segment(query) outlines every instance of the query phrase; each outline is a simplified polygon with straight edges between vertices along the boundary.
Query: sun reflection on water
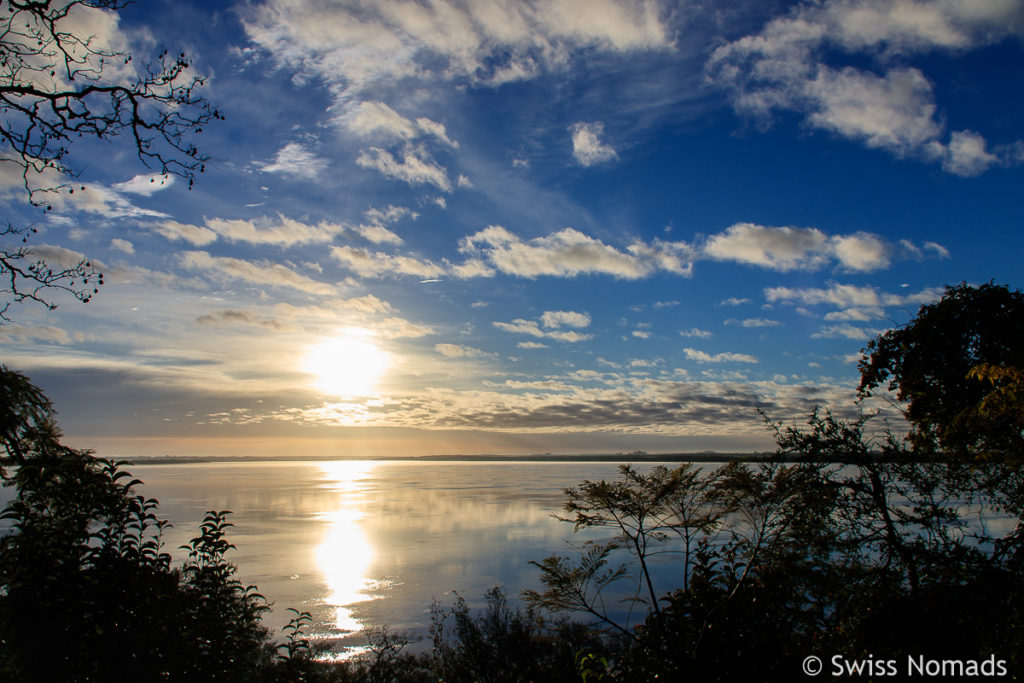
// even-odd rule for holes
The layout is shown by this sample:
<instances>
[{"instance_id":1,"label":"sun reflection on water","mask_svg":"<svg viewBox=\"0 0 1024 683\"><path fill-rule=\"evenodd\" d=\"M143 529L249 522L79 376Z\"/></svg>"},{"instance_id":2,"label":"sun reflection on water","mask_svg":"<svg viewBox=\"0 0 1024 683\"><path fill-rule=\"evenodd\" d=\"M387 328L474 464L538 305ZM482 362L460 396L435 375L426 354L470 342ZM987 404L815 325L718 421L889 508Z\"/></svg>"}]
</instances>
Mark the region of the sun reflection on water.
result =
<instances>
[{"instance_id":1,"label":"sun reflection on water","mask_svg":"<svg viewBox=\"0 0 1024 683\"><path fill-rule=\"evenodd\" d=\"M319 517L329 524L316 551L316 561L329 590L323 601L334 609L334 629L347 635L358 633L363 629L363 624L355 618L350 607L355 603L376 599L373 589L376 584L367 574L375 555L374 548L366 534L362 523L366 501L365 493L367 476L376 463L361 461L341 461L321 464L326 489L337 492L338 509L322 513Z\"/></svg>"}]
</instances>

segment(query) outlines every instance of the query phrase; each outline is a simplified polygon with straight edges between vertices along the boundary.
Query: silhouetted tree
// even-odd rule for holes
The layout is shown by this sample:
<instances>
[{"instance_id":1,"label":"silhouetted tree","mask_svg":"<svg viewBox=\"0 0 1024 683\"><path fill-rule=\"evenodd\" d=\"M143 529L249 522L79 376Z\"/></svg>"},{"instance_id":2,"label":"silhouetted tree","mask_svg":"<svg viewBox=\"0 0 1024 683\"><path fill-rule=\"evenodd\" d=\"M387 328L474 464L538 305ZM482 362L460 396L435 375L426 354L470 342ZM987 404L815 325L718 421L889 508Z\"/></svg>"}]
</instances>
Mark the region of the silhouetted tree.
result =
<instances>
[{"instance_id":1,"label":"silhouetted tree","mask_svg":"<svg viewBox=\"0 0 1024 683\"><path fill-rule=\"evenodd\" d=\"M129 0L8 0L0 10L0 175L19 177L30 203L48 210L55 202L85 187L74 182L75 172L68 157L75 140L129 137L141 162L148 168L185 177L191 186L196 174L203 171L207 158L189 139L210 122L223 117L200 93L205 79L194 72L186 55L161 52L152 63L140 63L116 37L117 12L129 4ZM88 301L102 283L102 275L85 259L72 266L52 266L26 246L35 228L10 225L0 231L0 292L5 299L0 307L0 322L5 321L11 304L30 300L54 308L47 294L61 289L81 301ZM112 35L87 34L85 26L104 26Z\"/></svg>"},{"instance_id":2,"label":"silhouetted tree","mask_svg":"<svg viewBox=\"0 0 1024 683\"><path fill-rule=\"evenodd\" d=\"M911 436L917 451L940 450L949 457L977 459L1019 459L1024 451L1024 420L1019 412L998 409L997 400L1012 386L1020 387L1024 363L1024 293L991 283L975 287L963 283L948 288L938 302L923 306L913 320L903 326L888 331L870 342L860 363L860 394L867 397L881 388L894 391L898 400L906 402L906 416L913 428Z\"/></svg>"}]
</instances>

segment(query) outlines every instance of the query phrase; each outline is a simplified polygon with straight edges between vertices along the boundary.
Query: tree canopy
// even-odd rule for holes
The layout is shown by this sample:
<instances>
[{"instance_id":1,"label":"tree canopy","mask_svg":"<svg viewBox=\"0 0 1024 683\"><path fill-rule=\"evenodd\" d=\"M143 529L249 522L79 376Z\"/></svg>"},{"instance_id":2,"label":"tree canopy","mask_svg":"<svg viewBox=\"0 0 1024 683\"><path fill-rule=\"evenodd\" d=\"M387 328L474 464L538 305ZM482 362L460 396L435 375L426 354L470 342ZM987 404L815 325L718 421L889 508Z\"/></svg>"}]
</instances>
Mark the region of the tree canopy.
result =
<instances>
[{"instance_id":1,"label":"tree canopy","mask_svg":"<svg viewBox=\"0 0 1024 683\"><path fill-rule=\"evenodd\" d=\"M906 403L906 415L913 428L912 437L919 449L940 449L953 457L992 458L1018 457L1024 447L1024 423L1019 412L1015 413L1000 401L1020 385L1020 374L1024 367L1024 293L991 283L975 286L962 283L948 288L939 301L923 306L910 323L886 332L869 343L859 366L861 373L860 394L867 397L881 390L894 391L897 399Z\"/></svg>"}]
</instances>

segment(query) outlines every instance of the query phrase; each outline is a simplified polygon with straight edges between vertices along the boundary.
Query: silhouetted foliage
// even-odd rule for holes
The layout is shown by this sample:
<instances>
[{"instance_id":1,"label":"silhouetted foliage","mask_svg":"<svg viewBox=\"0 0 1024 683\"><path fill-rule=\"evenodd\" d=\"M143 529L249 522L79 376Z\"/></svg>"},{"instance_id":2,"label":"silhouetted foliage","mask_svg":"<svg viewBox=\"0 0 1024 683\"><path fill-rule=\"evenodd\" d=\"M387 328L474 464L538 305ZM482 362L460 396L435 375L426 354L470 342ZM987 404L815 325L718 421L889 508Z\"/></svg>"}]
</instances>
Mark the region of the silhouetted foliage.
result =
<instances>
[{"instance_id":1,"label":"silhouetted foliage","mask_svg":"<svg viewBox=\"0 0 1024 683\"><path fill-rule=\"evenodd\" d=\"M15 463L4 474L4 483L16 488L16 495L0 516L11 528L0 540L0 678L7 680L247 680L269 661L272 649L259 617L266 608L263 598L234 579L235 567L223 558L230 546L224 538L226 513L209 512L182 568L172 568L170 555L162 550L162 533L168 522L157 518L157 502L137 494L139 483L123 469L124 463L95 458L90 452L63 446L49 401L23 376L0 367L0 392L4 399L4 452Z\"/></svg>"},{"instance_id":2,"label":"silhouetted foliage","mask_svg":"<svg viewBox=\"0 0 1024 683\"><path fill-rule=\"evenodd\" d=\"M906 414L914 429L911 435L917 451L940 450L952 457L979 459L1020 459L1024 449L1024 421L1019 411L1000 409L1000 396L1006 396L1007 387L1017 387L1018 397L1024 365L1024 293L991 283L975 287L963 283L948 288L940 301L922 307L912 322L884 333L870 342L860 363L860 393L868 396L882 387L894 392L900 401L906 401Z\"/></svg>"}]
</instances>

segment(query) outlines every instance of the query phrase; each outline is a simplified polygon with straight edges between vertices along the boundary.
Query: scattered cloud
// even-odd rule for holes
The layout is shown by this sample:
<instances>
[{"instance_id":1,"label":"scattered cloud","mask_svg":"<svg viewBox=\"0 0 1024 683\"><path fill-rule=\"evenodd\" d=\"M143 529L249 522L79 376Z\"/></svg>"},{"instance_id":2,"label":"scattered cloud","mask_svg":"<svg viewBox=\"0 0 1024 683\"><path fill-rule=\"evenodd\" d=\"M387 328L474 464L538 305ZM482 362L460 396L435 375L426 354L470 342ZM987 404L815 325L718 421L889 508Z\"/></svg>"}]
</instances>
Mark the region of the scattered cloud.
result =
<instances>
[{"instance_id":1,"label":"scattered cloud","mask_svg":"<svg viewBox=\"0 0 1024 683\"><path fill-rule=\"evenodd\" d=\"M405 145L402 150L400 159L387 150L375 146L360 153L356 160L357 164L365 168L376 170L385 176L406 182L411 186L428 184L436 187L440 190L447 193L452 191L452 186L446 170L438 164L423 147L412 145Z\"/></svg>"},{"instance_id":2,"label":"scattered cloud","mask_svg":"<svg viewBox=\"0 0 1024 683\"><path fill-rule=\"evenodd\" d=\"M452 358L473 358L490 357L494 355L474 347L448 343L439 343L434 346L434 350L445 357Z\"/></svg>"},{"instance_id":3,"label":"scattered cloud","mask_svg":"<svg viewBox=\"0 0 1024 683\"><path fill-rule=\"evenodd\" d=\"M364 277L379 277L386 275L413 276L423 278L436 278L446 274L446 269L428 260L422 260L407 256L398 256L347 246L335 246L330 249L332 257L346 267Z\"/></svg>"},{"instance_id":4,"label":"scattered cloud","mask_svg":"<svg viewBox=\"0 0 1024 683\"><path fill-rule=\"evenodd\" d=\"M713 355L703 351L691 348L684 348L683 351L687 358L699 363L719 363L728 362L749 363L751 364L759 362L756 357L746 354L726 352L718 353Z\"/></svg>"},{"instance_id":5,"label":"scattered cloud","mask_svg":"<svg viewBox=\"0 0 1024 683\"><path fill-rule=\"evenodd\" d=\"M308 180L315 180L321 177L327 168L328 163L326 159L319 157L302 143L294 142L283 146L276 154L273 162L260 165L259 168L265 172L287 175Z\"/></svg>"},{"instance_id":6,"label":"scattered cloud","mask_svg":"<svg viewBox=\"0 0 1024 683\"><path fill-rule=\"evenodd\" d=\"M591 339L592 335L569 330L559 329L563 326L578 328L587 327L590 323L589 314L564 311L552 311L543 313L540 322L521 319L517 319L510 322L493 322L494 327L515 334L524 334L541 338L548 338L565 342L574 343Z\"/></svg>"},{"instance_id":7,"label":"scattered cloud","mask_svg":"<svg viewBox=\"0 0 1024 683\"><path fill-rule=\"evenodd\" d=\"M1013 144L989 151L984 137L970 130L953 131L945 143L945 121L937 106L933 84L920 69L898 63L909 57L941 51L960 52L997 42L1019 30L1019 6L1015 3L990 3L983 7L963 2L924 3L911 0L888 2L868 0L856 2L828 2L799 5L787 15L770 21L758 34L744 37L716 48L707 65L707 79L728 91L735 109L767 126L776 111L795 111L803 116L805 124L901 157L908 156L939 162L946 171L961 176L976 176L994 165L1017 163ZM864 66L865 57L875 62L876 71ZM839 67L828 62L846 62Z\"/></svg>"},{"instance_id":8,"label":"scattered cloud","mask_svg":"<svg viewBox=\"0 0 1024 683\"><path fill-rule=\"evenodd\" d=\"M111 186L115 191L141 195L146 196L151 196L157 192L171 187L175 181L175 176L164 174L145 174L137 175L129 180Z\"/></svg>"},{"instance_id":9,"label":"scattered cloud","mask_svg":"<svg viewBox=\"0 0 1024 683\"><path fill-rule=\"evenodd\" d=\"M460 244L460 252L482 257L500 272L521 277L556 276L568 277L584 274L605 274L624 279L639 279L661 269L684 276L691 274L694 255L692 247L684 242L663 242L657 239L650 243L635 241L624 252L572 228L566 228L546 236L526 241L501 226L491 226L463 239Z\"/></svg>"},{"instance_id":10,"label":"scattered cloud","mask_svg":"<svg viewBox=\"0 0 1024 683\"><path fill-rule=\"evenodd\" d=\"M148 224L149 228L169 240L174 241L180 240L185 241L195 246L205 246L217 240L217 234L210 229L189 224L180 223L176 221L169 220L158 223Z\"/></svg>"},{"instance_id":11,"label":"scattered cloud","mask_svg":"<svg viewBox=\"0 0 1024 683\"><path fill-rule=\"evenodd\" d=\"M541 317L541 323L546 328L556 328L564 326L579 328L590 326L591 319L589 314L572 311L545 311Z\"/></svg>"},{"instance_id":12,"label":"scattered cloud","mask_svg":"<svg viewBox=\"0 0 1024 683\"><path fill-rule=\"evenodd\" d=\"M111 248L115 249L129 255L136 253L135 252L134 246L130 241L119 238L113 238L111 241Z\"/></svg>"},{"instance_id":13,"label":"scattered cloud","mask_svg":"<svg viewBox=\"0 0 1024 683\"><path fill-rule=\"evenodd\" d=\"M679 334L684 337L695 338L709 338L713 336L712 332L695 327L688 330L680 330Z\"/></svg>"},{"instance_id":14,"label":"scattered cloud","mask_svg":"<svg viewBox=\"0 0 1024 683\"><path fill-rule=\"evenodd\" d=\"M411 141L425 136L431 137L452 148L458 148L459 144L448 136L445 125L425 117L420 117L414 120L402 116L385 103L378 101L364 101L357 104L339 118L349 130L364 138L379 138L406 141Z\"/></svg>"},{"instance_id":15,"label":"scattered cloud","mask_svg":"<svg viewBox=\"0 0 1024 683\"><path fill-rule=\"evenodd\" d=\"M829 236L817 228L769 227L748 223L737 223L718 234L710 236L704 243L703 254L711 259L744 263L783 272L798 270L815 271L836 260L841 269L852 272L870 272L890 267L893 258L921 257L923 252L906 239L894 246L878 235L862 232L846 235ZM743 302L739 299L726 299L731 302Z\"/></svg>"},{"instance_id":16,"label":"scattered cloud","mask_svg":"<svg viewBox=\"0 0 1024 683\"><path fill-rule=\"evenodd\" d=\"M329 243L346 229L343 225L324 222L315 225L311 225L279 215L275 218L266 218L255 220L245 220L237 219L231 220L215 218L206 220L206 227L230 242L242 242L255 245L270 245L286 247L305 244Z\"/></svg>"},{"instance_id":17,"label":"scattered cloud","mask_svg":"<svg viewBox=\"0 0 1024 683\"><path fill-rule=\"evenodd\" d=\"M601 140L604 130L604 124L600 122L588 123L579 122L572 125L568 128L572 134L573 156L580 165L587 167L617 159L617 154L615 149Z\"/></svg>"},{"instance_id":18,"label":"scattered cloud","mask_svg":"<svg viewBox=\"0 0 1024 683\"><path fill-rule=\"evenodd\" d=\"M236 280L267 288L289 288L316 295L330 295L336 291L333 286L317 281L298 273L283 265L264 261L256 263L237 258L225 257L215 257L204 251L186 251L180 257L182 265L187 268L204 272L221 281L229 281Z\"/></svg>"}]
</instances>

